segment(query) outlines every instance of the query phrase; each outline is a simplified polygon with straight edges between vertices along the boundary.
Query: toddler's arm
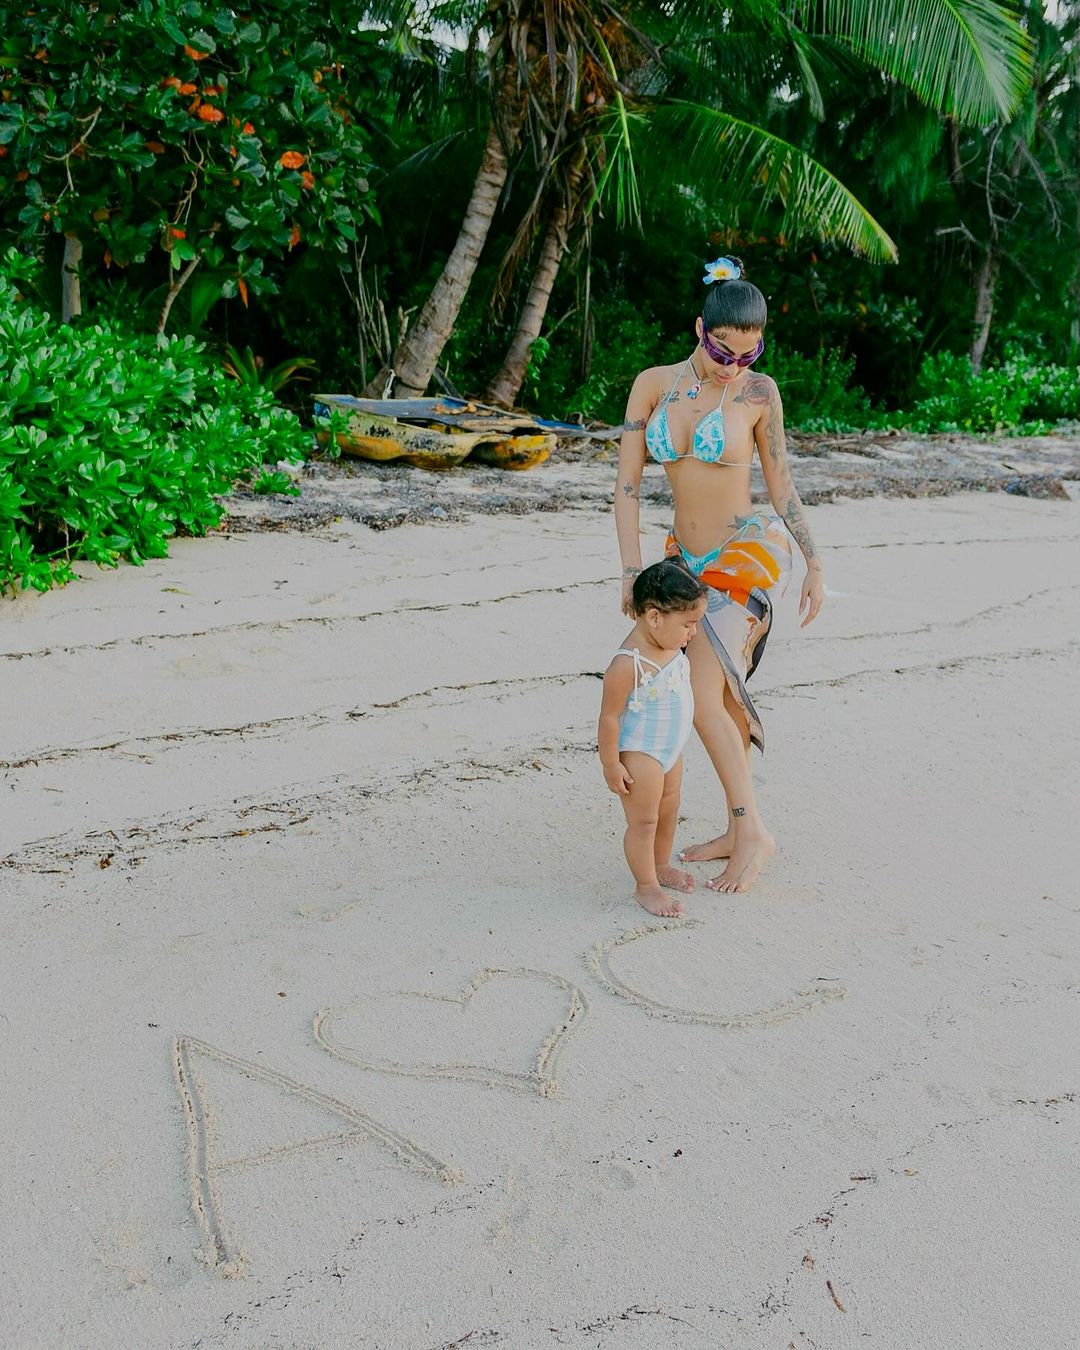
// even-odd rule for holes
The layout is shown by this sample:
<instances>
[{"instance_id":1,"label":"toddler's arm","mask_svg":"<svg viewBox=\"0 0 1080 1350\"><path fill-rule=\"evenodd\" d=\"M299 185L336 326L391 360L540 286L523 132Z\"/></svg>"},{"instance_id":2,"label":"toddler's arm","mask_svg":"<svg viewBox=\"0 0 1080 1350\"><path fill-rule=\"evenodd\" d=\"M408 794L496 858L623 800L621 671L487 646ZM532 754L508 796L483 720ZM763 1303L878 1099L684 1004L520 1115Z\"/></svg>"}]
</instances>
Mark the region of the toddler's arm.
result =
<instances>
[{"instance_id":1,"label":"toddler's arm","mask_svg":"<svg viewBox=\"0 0 1080 1350\"><path fill-rule=\"evenodd\" d=\"M619 720L634 685L634 667L630 659L617 657L610 664L604 676L602 703L597 731L598 749L606 783L610 790L617 795L628 795L633 780L619 758L618 742L619 736Z\"/></svg>"}]
</instances>

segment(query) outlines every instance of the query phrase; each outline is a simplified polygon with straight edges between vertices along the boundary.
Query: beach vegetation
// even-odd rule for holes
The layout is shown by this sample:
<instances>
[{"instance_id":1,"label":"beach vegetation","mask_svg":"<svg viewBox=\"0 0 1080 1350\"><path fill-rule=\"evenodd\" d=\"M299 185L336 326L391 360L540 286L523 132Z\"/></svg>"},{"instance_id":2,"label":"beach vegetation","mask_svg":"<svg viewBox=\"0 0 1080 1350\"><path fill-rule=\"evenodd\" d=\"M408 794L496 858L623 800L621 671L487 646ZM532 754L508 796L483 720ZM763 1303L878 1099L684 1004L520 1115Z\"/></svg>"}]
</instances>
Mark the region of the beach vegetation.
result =
<instances>
[{"instance_id":1,"label":"beach vegetation","mask_svg":"<svg viewBox=\"0 0 1080 1350\"><path fill-rule=\"evenodd\" d=\"M224 509L219 499L239 482L256 480L260 490L292 490L279 470L263 475L262 465L301 460L311 438L294 413L277 405L268 389L227 379L218 359L190 335L164 338L127 332L110 321L77 327L57 324L31 294L35 269L11 252L0 267L0 588L45 588L72 579L77 559L113 566L120 558L134 563L166 555L169 539L177 533L201 535L219 525Z\"/></svg>"},{"instance_id":2,"label":"beach vegetation","mask_svg":"<svg viewBox=\"0 0 1080 1350\"><path fill-rule=\"evenodd\" d=\"M305 414L314 369L325 391L464 393L558 417L617 422L638 369L685 358L700 300L703 261L736 254L771 305L762 369L778 378L791 426L809 431L1042 432L1080 420L1080 0L736 0L724 5L576 0L559 7L452 0L433 9L380 0L365 6L254 0L240 12L210 0L103 0L81 7L0 3L0 247L14 247L4 266L0 463L0 578L36 586L70 574L73 560L154 557L172 532L210 529L222 513L214 498L240 480L263 491L294 488L279 464L305 452L311 433L274 396Z\"/></svg>"}]
</instances>

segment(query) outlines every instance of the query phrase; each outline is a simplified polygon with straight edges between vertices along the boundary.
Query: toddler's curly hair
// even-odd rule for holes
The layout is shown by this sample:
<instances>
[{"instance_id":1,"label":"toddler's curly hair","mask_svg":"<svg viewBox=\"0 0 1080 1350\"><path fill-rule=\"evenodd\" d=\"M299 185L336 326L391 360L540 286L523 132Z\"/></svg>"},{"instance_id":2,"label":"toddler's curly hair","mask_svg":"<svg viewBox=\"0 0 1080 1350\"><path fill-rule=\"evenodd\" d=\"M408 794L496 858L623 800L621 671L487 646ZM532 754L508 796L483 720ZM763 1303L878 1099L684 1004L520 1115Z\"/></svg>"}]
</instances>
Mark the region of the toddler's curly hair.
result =
<instances>
[{"instance_id":1,"label":"toddler's curly hair","mask_svg":"<svg viewBox=\"0 0 1080 1350\"><path fill-rule=\"evenodd\" d=\"M690 609L706 594L705 588L679 557L668 557L642 570L633 582L632 603L635 615L640 616L649 608L665 613Z\"/></svg>"}]
</instances>

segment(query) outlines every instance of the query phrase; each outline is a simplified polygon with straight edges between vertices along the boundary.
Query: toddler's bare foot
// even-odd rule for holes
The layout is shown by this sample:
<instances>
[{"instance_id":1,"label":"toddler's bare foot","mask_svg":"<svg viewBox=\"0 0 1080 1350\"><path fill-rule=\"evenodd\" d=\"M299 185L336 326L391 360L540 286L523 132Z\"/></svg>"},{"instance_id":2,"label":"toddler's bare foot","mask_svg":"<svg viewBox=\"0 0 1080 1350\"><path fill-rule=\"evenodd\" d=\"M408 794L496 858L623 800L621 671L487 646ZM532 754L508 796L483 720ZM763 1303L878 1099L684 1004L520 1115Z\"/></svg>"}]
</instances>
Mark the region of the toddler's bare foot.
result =
<instances>
[{"instance_id":1,"label":"toddler's bare foot","mask_svg":"<svg viewBox=\"0 0 1080 1350\"><path fill-rule=\"evenodd\" d=\"M691 874L681 871L670 865L662 864L657 866L657 877L661 886L668 887L686 893L693 891L695 884L695 879Z\"/></svg>"},{"instance_id":2,"label":"toddler's bare foot","mask_svg":"<svg viewBox=\"0 0 1080 1350\"><path fill-rule=\"evenodd\" d=\"M679 917L683 912L683 906L681 900L668 896L660 885L646 885L637 887L635 891L635 900L649 913L659 917Z\"/></svg>"},{"instance_id":3,"label":"toddler's bare foot","mask_svg":"<svg viewBox=\"0 0 1080 1350\"><path fill-rule=\"evenodd\" d=\"M730 828L723 835L703 843L693 845L679 853L680 861L693 862L710 861L730 858L734 845L734 833Z\"/></svg>"},{"instance_id":4,"label":"toddler's bare foot","mask_svg":"<svg viewBox=\"0 0 1080 1350\"><path fill-rule=\"evenodd\" d=\"M776 851L775 841L768 833L763 833L749 837L743 834L732 852L727 866L723 873L705 883L708 888L721 893L742 893L750 890L764 866Z\"/></svg>"}]
</instances>

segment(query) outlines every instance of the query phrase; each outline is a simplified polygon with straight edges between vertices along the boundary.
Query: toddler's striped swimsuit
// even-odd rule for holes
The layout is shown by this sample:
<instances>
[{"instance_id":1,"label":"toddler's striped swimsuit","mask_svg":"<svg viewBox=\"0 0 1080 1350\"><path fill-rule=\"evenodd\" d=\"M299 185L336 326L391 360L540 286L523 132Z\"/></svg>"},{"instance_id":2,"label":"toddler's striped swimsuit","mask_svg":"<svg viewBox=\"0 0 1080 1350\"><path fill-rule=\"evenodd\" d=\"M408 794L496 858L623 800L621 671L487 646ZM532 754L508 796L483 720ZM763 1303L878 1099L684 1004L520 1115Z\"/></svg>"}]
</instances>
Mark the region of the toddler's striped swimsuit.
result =
<instances>
[{"instance_id":1,"label":"toddler's striped swimsuit","mask_svg":"<svg viewBox=\"0 0 1080 1350\"><path fill-rule=\"evenodd\" d=\"M634 665L634 687L620 719L619 750L645 753L659 762L665 774L670 771L681 755L692 730L694 710L689 663L684 652L680 651L674 659L662 667L642 656L637 648L631 650L623 648L615 654L631 657ZM645 664L654 668L650 671L644 670Z\"/></svg>"}]
</instances>

